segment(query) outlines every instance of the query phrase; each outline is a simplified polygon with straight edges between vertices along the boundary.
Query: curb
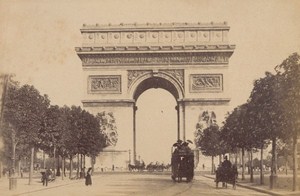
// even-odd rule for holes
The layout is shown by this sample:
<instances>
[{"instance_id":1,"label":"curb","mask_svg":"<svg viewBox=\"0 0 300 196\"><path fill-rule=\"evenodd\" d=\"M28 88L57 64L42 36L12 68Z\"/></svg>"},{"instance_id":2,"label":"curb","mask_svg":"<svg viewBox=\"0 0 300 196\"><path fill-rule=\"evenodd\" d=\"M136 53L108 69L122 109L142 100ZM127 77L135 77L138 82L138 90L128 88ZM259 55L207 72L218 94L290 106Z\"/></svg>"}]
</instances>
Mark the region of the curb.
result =
<instances>
[{"instance_id":1,"label":"curb","mask_svg":"<svg viewBox=\"0 0 300 196\"><path fill-rule=\"evenodd\" d=\"M245 188L256 191L258 192L267 194L275 196L280 196L285 195L287 194L282 194L276 193L272 191L267 190L254 187L240 184L241 183L236 183L236 185L240 187ZM203 175L205 177L210 179L214 179L214 178L209 176Z\"/></svg>"}]
</instances>

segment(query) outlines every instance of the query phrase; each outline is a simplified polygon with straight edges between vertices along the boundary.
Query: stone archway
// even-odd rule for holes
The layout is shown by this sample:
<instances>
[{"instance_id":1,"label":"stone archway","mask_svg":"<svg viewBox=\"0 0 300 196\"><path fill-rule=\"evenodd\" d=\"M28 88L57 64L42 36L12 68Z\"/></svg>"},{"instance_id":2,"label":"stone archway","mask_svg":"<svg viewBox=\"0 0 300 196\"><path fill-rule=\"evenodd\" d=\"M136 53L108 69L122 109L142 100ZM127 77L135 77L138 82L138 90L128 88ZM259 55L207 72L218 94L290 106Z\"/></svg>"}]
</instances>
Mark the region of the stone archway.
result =
<instances>
[{"instance_id":1,"label":"stone archway","mask_svg":"<svg viewBox=\"0 0 300 196\"><path fill-rule=\"evenodd\" d=\"M131 160L136 159L135 146L135 122L136 100L144 91L150 88L162 88L170 92L175 98L177 102L178 122L178 138L183 140L187 138L192 139L199 113L208 110L214 110L218 117L224 116L230 99L228 92L228 72L229 60L236 46L229 44L228 39L229 26L225 23L197 23L193 24L183 23L161 24L147 24L97 25L84 25L81 31L83 38L82 46L75 48L78 56L81 60L83 69L84 89L83 104L84 108L95 114L102 111L113 112L115 116L118 129L119 139L117 145L111 148L112 152L129 151Z\"/></svg>"},{"instance_id":2,"label":"stone archway","mask_svg":"<svg viewBox=\"0 0 300 196\"><path fill-rule=\"evenodd\" d=\"M141 71L139 75L138 72L134 71L136 77L132 83L132 87L129 90L130 97L132 97L136 102L139 96L145 91L152 88L161 88L171 93L177 102L177 107L176 105L177 113L177 139L183 138L185 138L185 132L184 127L179 124L184 122L184 114L179 112L178 107L179 109L180 105L178 101L184 97L184 92L180 85L180 77L174 78L170 74L170 70L164 70L155 72L147 71L149 72ZM133 156L136 161L136 150L137 152L136 145L136 113L137 107L135 106L133 117ZM177 72L182 73L183 72Z\"/></svg>"}]
</instances>

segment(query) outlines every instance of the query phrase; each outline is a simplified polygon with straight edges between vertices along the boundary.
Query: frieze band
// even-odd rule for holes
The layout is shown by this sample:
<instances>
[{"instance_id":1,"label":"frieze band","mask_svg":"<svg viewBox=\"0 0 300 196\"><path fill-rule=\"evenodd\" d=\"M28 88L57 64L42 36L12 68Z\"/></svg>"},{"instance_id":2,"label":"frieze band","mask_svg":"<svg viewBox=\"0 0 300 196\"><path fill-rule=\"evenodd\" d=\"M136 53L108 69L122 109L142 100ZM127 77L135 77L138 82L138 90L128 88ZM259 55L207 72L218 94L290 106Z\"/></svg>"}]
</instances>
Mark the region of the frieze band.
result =
<instances>
[{"instance_id":1,"label":"frieze band","mask_svg":"<svg viewBox=\"0 0 300 196\"><path fill-rule=\"evenodd\" d=\"M190 76L190 92L222 92L223 90L223 75L221 74L193 74L191 75Z\"/></svg>"},{"instance_id":2,"label":"frieze band","mask_svg":"<svg viewBox=\"0 0 300 196\"><path fill-rule=\"evenodd\" d=\"M119 75L98 75L94 76L89 76L88 81L88 85L89 93L121 93L121 76Z\"/></svg>"},{"instance_id":3,"label":"frieze band","mask_svg":"<svg viewBox=\"0 0 300 196\"><path fill-rule=\"evenodd\" d=\"M229 59L229 54L223 53L203 53L199 54L195 53L196 54L190 53L186 53L182 54L144 54L140 55L120 54L115 55L103 54L99 55L87 54L81 56L83 66L106 65L136 65L134 64L143 65L141 64L148 65L152 65L179 64L191 65L196 64L208 64L212 63L217 64L227 64Z\"/></svg>"}]
</instances>

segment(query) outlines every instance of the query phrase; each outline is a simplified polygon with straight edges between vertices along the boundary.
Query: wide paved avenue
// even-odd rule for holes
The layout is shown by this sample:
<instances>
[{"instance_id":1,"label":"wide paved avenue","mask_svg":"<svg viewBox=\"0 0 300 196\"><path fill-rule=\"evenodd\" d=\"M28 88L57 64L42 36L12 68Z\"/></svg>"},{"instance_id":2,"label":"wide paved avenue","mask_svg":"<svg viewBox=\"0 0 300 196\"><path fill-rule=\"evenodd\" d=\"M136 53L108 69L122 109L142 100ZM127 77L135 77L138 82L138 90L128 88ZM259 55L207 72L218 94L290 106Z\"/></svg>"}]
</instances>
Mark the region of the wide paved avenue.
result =
<instances>
[{"instance_id":1,"label":"wide paved avenue","mask_svg":"<svg viewBox=\"0 0 300 196\"><path fill-rule=\"evenodd\" d=\"M48 187L44 187L43 189L20 195L41 196L39 195L48 196L54 196L58 195L71 196L93 196L128 195L160 195L165 196L172 195L219 195L267 195L262 193L239 187L235 190L233 190L231 184L227 189L221 188L216 189L215 184L213 180L202 176L195 176L195 179L189 183L184 182L180 183L174 183L171 179L169 175L134 174L122 173L124 174L105 174L92 176L93 185L88 187L84 185L84 180L75 180L71 183L67 185L55 186L56 182L48 184Z\"/></svg>"}]
</instances>

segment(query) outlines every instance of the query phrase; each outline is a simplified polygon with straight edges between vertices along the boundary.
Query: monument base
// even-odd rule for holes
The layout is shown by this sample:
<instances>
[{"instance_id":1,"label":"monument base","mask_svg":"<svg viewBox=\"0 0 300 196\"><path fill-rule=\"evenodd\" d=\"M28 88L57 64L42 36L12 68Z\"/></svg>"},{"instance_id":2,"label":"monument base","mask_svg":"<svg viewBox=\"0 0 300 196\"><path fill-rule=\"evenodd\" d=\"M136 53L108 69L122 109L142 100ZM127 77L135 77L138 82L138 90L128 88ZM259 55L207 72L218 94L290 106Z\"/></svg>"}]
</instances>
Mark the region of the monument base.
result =
<instances>
[{"instance_id":1,"label":"monument base","mask_svg":"<svg viewBox=\"0 0 300 196\"><path fill-rule=\"evenodd\" d=\"M112 171L128 171L128 165L130 162L130 151L128 150L116 150L113 146L112 148L111 146L104 149L99 154L96 158L96 161L94 167L96 172L97 171L103 172Z\"/></svg>"}]
</instances>

